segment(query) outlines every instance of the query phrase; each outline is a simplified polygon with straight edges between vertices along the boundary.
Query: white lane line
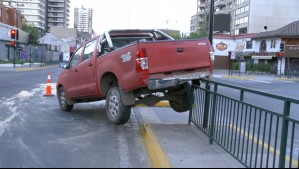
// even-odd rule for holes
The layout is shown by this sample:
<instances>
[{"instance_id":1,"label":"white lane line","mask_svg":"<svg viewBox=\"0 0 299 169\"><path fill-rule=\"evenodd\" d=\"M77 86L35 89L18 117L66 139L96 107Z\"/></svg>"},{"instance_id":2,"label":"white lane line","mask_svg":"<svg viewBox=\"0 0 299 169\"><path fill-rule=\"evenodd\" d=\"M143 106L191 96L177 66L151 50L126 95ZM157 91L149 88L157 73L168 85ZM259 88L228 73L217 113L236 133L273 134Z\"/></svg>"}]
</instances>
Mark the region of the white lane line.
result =
<instances>
[{"instance_id":1,"label":"white lane line","mask_svg":"<svg viewBox=\"0 0 299 169\"><path fill-rule=\"evenodd\" d=\"M273 82L264 81L260 80L256 80L250 79L251 81L262 82L260 83L265 83L269 84Z\"/></svg>"},{"instance_id":2,"label":"white lane line","mask_svg":"<svg viewBox=\"0 0 299 169\"><path fill-rule=\"evenodd\" d=\"M282 81L280 82L291 83L297 83L293 81L289 81L285 80L287 81Z\"/></svg>"}]
</instances>

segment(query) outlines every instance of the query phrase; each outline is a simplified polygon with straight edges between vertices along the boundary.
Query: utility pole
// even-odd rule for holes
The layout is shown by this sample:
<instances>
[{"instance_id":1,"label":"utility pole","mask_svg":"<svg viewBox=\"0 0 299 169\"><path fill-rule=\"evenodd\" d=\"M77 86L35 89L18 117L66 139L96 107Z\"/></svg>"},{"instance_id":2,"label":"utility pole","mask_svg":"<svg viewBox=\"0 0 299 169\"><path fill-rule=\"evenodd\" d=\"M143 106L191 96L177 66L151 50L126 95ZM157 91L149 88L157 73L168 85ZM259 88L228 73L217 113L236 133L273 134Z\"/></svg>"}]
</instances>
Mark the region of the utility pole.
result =
<instances>
[{"instance_id":1,"label":"utility pole","mask_svg":"<svg viewBox=\"0 0 299 169\"><path fill-rule=\"evenodd\" d=\"M211 1L210 4L210 8L209 23L209 40L212 46L213 46L213 37L214 21L214 0L209 0Z\"/></svg>"}]
</instances>

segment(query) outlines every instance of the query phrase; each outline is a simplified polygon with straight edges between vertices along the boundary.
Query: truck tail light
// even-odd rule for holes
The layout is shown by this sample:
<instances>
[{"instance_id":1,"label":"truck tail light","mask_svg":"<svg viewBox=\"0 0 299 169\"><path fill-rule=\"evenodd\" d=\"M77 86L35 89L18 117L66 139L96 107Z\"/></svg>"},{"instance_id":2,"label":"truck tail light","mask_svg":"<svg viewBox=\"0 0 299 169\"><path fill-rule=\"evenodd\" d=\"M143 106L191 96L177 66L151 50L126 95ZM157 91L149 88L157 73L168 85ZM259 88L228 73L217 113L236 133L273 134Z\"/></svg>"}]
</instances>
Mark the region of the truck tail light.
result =
<instances>
[{"instance_id":1,"label":"truck tail light","mask_svg":"<svg viewBox=\"0 0 299 169\"><path fill-rule=\"evenodd\" d=\"M213 54L213 52L209 52L210 56L210 59L213 64L215 60L214 52Z\"/></svg>"},{"instance_id":2,"label":"truck tail light","mask_svg":"<svg viewBox=\"0 0 299 169\"><path fill-rule=\"evenodd\" d=\"M137 51L136 67L136 71L139 72L144 72L148 71L148 59L146 55L146 51L144 48Z\"/></svg>"}]
</instances>

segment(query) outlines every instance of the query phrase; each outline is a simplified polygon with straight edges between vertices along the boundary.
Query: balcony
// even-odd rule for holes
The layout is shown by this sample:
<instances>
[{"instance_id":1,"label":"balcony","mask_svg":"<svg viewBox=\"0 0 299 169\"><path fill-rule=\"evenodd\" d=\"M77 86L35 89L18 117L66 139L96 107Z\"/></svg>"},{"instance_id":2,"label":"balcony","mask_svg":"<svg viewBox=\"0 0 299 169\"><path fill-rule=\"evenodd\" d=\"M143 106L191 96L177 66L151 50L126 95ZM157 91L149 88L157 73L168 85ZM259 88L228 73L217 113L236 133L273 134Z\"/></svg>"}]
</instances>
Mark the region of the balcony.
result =
<instances>
[{"instance_id":1,"label":"balcony","mask_svg":"<svg viewBox=\"0 0 299 169\"><path fill-rule=\"evenodd\" d=\"M48 19L48 22L53 23L63 23L65 21L61 20Z\"/></svg>"},{"instance_id":2,"label":"balcony","mask_svg":"<svg viewBox=\"0 0 299 169\"><path fill-rule=\"evenodd\" d=\"M225 7L226 5L225 1L221 0L214 5L217 7Z\"/></svg>"},{"instance_id":3,"label":"balcony","mask_svg":"<svg viewBox=\"0 0 299 169\"><path fill-rule=\"evenodd\" d=\"M199 10L198 13L198 15L205 15L206 13L206 11L204 10Z\"/></svg>"},{"instance_id":4,"label":"balcony","mask_svg":"<svg viewBox=\"0 0 299 169\"><path fill-rule=\"evenodd\" d=\"M48 7L55 7L64 8L65 7L64 4L48 4Z\"/></svg>"},{"instance_id":5,"label":"balcony","mask_svg":"<svg viewBox=\"0 0 299 169\"><path fill-rule=\"evenodd\" d=\"M205 8L206 6L206 4L200 4L199 7L201 8Z\"/></svg>"}]
</instances>

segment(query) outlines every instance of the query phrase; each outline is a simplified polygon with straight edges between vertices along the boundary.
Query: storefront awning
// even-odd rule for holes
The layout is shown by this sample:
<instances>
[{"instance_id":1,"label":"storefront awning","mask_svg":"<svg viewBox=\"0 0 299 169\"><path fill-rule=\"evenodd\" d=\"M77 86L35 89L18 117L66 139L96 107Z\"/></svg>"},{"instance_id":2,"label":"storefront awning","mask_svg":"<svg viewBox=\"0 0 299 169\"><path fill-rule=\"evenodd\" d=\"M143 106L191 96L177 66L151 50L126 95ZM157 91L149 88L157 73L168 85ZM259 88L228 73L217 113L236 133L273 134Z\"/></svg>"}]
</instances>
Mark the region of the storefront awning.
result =
<instances>
[{"instance_id":1,"label":"storefront awning","mask_svg":"<svg viewBox=\"0 0 299 169\"><path fill-rule=\"evenodd\" d=\"M272 59L274 57L272 56L252 56L252 59L265 59L263 60L268 59Z\"/></svg>"}]
</instances>

